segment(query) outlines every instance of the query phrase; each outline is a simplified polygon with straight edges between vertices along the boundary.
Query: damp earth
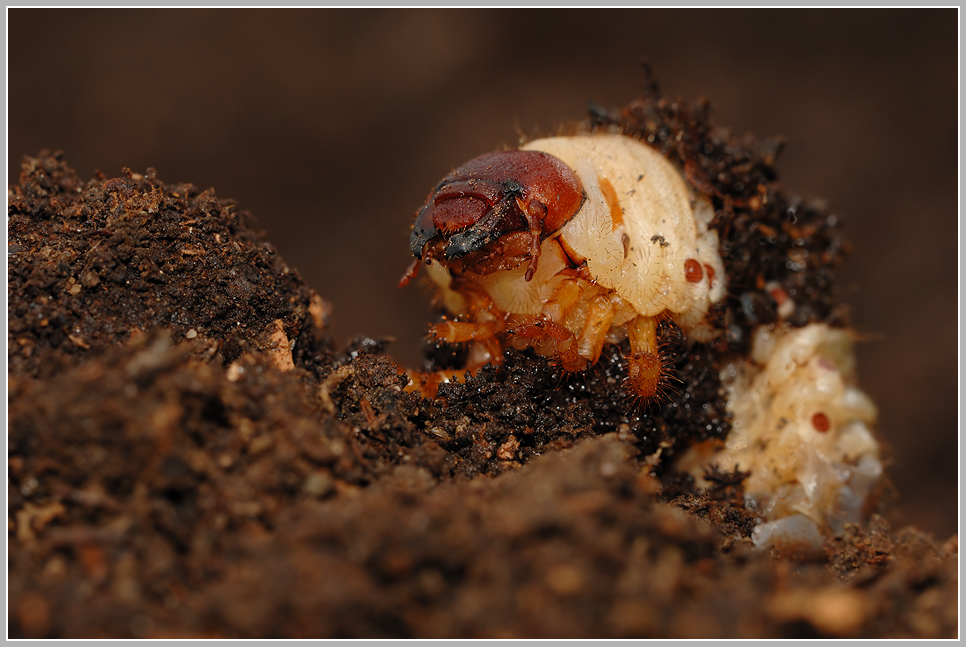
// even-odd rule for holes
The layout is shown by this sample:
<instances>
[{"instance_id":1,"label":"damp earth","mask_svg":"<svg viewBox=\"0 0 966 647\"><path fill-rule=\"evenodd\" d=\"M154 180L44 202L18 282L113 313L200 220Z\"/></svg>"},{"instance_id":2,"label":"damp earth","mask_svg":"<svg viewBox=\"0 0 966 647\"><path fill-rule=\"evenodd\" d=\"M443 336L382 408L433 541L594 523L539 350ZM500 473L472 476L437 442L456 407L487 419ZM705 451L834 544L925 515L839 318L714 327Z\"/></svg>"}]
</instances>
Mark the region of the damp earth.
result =
<instances>
[{"instance_id":1,"label":"damp earth","mask_svg":"<svg viewBox=\"0 0 966 647\"><path fill-rule=\"evenodd\" d=\"M650 142L714 200L730 296L709 315L725 334L711 344L689 344L672 330L661 331L678 384L661 402L635 406L621 388L626 350L611 344L591 371L566 376L543 357L508 349L502 366L487 366L464 381L442 384L435 399L414 394L388 340L364 338L339 346L327 332L338 311L286 264L243 207L189 184L166 184L153 169L82 179L59 151L25 158L20 181L8 193L8 607L11 638L952 638L958 627L958 541L886 521L894 494L884 480L864 521L827 540L819 557L757 549L750 538L758 519L745 503L741 471L709 471L701 488L673 460L696 442L723 440L731 430L716 359L723 353L747 353L754 327L778 320L778 293L794 296L790 323L848 326L848 310L837 294L834 277L850 246L822 205L785 197L773 166L781 143L734 138L711 126L707 103L667 102L646 86L644 97L617 111L595 109L585 128L621 131ZM458 367L463 360L460 346L426 344L424 370Z\"/></svg>"}]
</instances>

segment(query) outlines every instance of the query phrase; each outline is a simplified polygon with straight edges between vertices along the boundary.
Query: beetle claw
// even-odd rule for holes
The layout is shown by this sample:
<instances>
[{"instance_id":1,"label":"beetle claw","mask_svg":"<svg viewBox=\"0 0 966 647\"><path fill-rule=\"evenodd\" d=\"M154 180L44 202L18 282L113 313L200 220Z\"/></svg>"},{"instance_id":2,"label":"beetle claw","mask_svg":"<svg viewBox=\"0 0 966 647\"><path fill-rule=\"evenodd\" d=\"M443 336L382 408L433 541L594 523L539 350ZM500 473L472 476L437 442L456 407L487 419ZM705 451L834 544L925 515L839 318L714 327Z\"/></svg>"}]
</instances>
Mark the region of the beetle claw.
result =
<instances>
[{"instance_id":1,"label":"beetle claw","mask_svg":"<svg viewBox=\"0 0 966 647\"><path fill-rule=\"evenodd\" d=\"M546 205L539 201L534 199L525 204L519 197L516 200L517 205L526 218L530 228L531 240L531 258L525 276L527 282L531 281L537 268L538 259L540 254L540 236L543 230L544 223L548 210Z\"/></svg>"},{"instance_id":2,"label":"beetle claw","mask_svg":"<svg viewBox=\"0 0 966 647\"><path fill-rule=\"evenodd\" d=\"M537 266L537 255L532 256L524 277L527 282L531 281L535 273Z\"/></svg>"},{"instance_id":3,"label":"beetle claw","mask_svg":"<svg viewBox=\"0 0 966 647\"><path fill-rule=\"evenodd\" d=\"M419 267L421 261L420 258L416 258L407 269L406 273L401 278L398 284L398 287L404 287L409 284L412 279L417 275Z\"/></svg>"}]
</instances>

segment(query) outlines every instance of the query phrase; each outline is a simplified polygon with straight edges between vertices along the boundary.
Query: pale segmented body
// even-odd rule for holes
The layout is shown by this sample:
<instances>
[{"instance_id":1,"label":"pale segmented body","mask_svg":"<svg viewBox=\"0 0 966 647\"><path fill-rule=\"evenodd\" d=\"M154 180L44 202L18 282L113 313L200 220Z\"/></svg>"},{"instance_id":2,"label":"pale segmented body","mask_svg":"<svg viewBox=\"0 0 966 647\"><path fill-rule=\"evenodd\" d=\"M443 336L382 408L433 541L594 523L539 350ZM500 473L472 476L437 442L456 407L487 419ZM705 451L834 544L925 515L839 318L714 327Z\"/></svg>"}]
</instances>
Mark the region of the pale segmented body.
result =
<instances>
[{"instance_id":1,"label":"pale segmented body","mask_svg":"<svg viewBox=\"0 0 966 647\"><path fill-rule=\"evenodd\" d=\"M747 501L765 520L756 528L754 540L760 547L774 544L794 552L818 553L825 534L841 532L844 523L857 523L863 518L863 507L882 473L879 446L871 431L878 412L872 401L854 383L854 360L850 332L820 324L812 324L802 328L762 327L757 331L750 358L733 360L721 373L727 388L728 407L733 415L732 428L722 451L700 460L700 448L687 458L699 479L705 465L712 464L724 470L737 469L751 473L744 482Z\"/></svg>"}]
</instances>

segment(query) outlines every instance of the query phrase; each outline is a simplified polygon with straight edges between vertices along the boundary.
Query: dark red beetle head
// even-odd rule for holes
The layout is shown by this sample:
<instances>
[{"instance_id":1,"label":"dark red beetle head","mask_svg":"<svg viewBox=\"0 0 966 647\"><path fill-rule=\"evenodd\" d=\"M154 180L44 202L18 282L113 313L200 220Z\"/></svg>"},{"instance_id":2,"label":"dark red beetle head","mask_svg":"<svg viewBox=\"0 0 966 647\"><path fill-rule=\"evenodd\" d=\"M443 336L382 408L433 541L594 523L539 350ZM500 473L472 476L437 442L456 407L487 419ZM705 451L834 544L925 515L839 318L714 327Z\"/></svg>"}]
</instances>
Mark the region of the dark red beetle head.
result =
<instances>
[{"instance_id":1,"label":"dark red beetle head","mask_svg":"<svg viewBox=\"0 0 966 647\"><path fill-rule=\"evenodd\" d=\"M526 279L530 279L535 271L540 241L560 229L581 207L584 197L581 183L573 171L558 158L542 152L513 150L490 153L474 159L455 170L440 183L417 215L411 235L411 251L416 258L428 261L435 256L450 261L481 250L509 233L529 232L531 260Z\"/></svg>"}]
</instances>

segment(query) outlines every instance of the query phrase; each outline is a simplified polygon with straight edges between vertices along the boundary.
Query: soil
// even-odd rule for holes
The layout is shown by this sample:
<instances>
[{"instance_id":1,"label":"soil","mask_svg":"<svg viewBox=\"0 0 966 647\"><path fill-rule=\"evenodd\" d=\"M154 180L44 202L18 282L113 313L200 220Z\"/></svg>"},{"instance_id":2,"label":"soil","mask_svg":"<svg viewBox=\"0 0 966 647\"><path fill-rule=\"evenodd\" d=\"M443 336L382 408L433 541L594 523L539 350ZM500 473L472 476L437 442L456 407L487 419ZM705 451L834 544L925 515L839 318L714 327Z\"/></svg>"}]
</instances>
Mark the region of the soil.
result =
<instances>
[{"instance_id":1,"label":"soil","mask_svg":"<svg viewBox=\"0 0 966 647\"><path fill-rule=\"evenodd\" d=\"M809 638L952 638L958 632L958 539L939 540L912 527L893 529L882 515L891 501L886 482L868 521L827 540L824 559L807 561L756 549L749 540L757 518L743 505L742 473L711 473L707 491L674 469L673 458L695 441L723 437L730 431L716 368L729 354L746 352L752 327L777 320L776 302L763 285L776 280L798 306L790 322L848 325L848 311L836 292L834 275L849 247L823 206L784 198L774 167L781 142L737 139L709 123L707 104L664 100L648 75L641 99L616 112L595 108L583 129L617 130L646 140L684 169L694 186L713 198L730 293L710 317L726 334L710 345L689 345L665 329L666 351L682 384L657 405L630 404L620 388L624 367L616 346L586 375L566 376L533 354L508 350L502 367L488 366L462 383L443 384L433 400L403 390L409 380L380 340L361 338L341 348L327 336L330 308L254 229L253 216L209 190L163 183L153 170L83 181L57 152L25 159L20 183L9 192L8 452L9 636L47 638L509 638ZM425 353L427 370L460 365L460 348L429 345Z\"/></svg>"}]
</instances>

